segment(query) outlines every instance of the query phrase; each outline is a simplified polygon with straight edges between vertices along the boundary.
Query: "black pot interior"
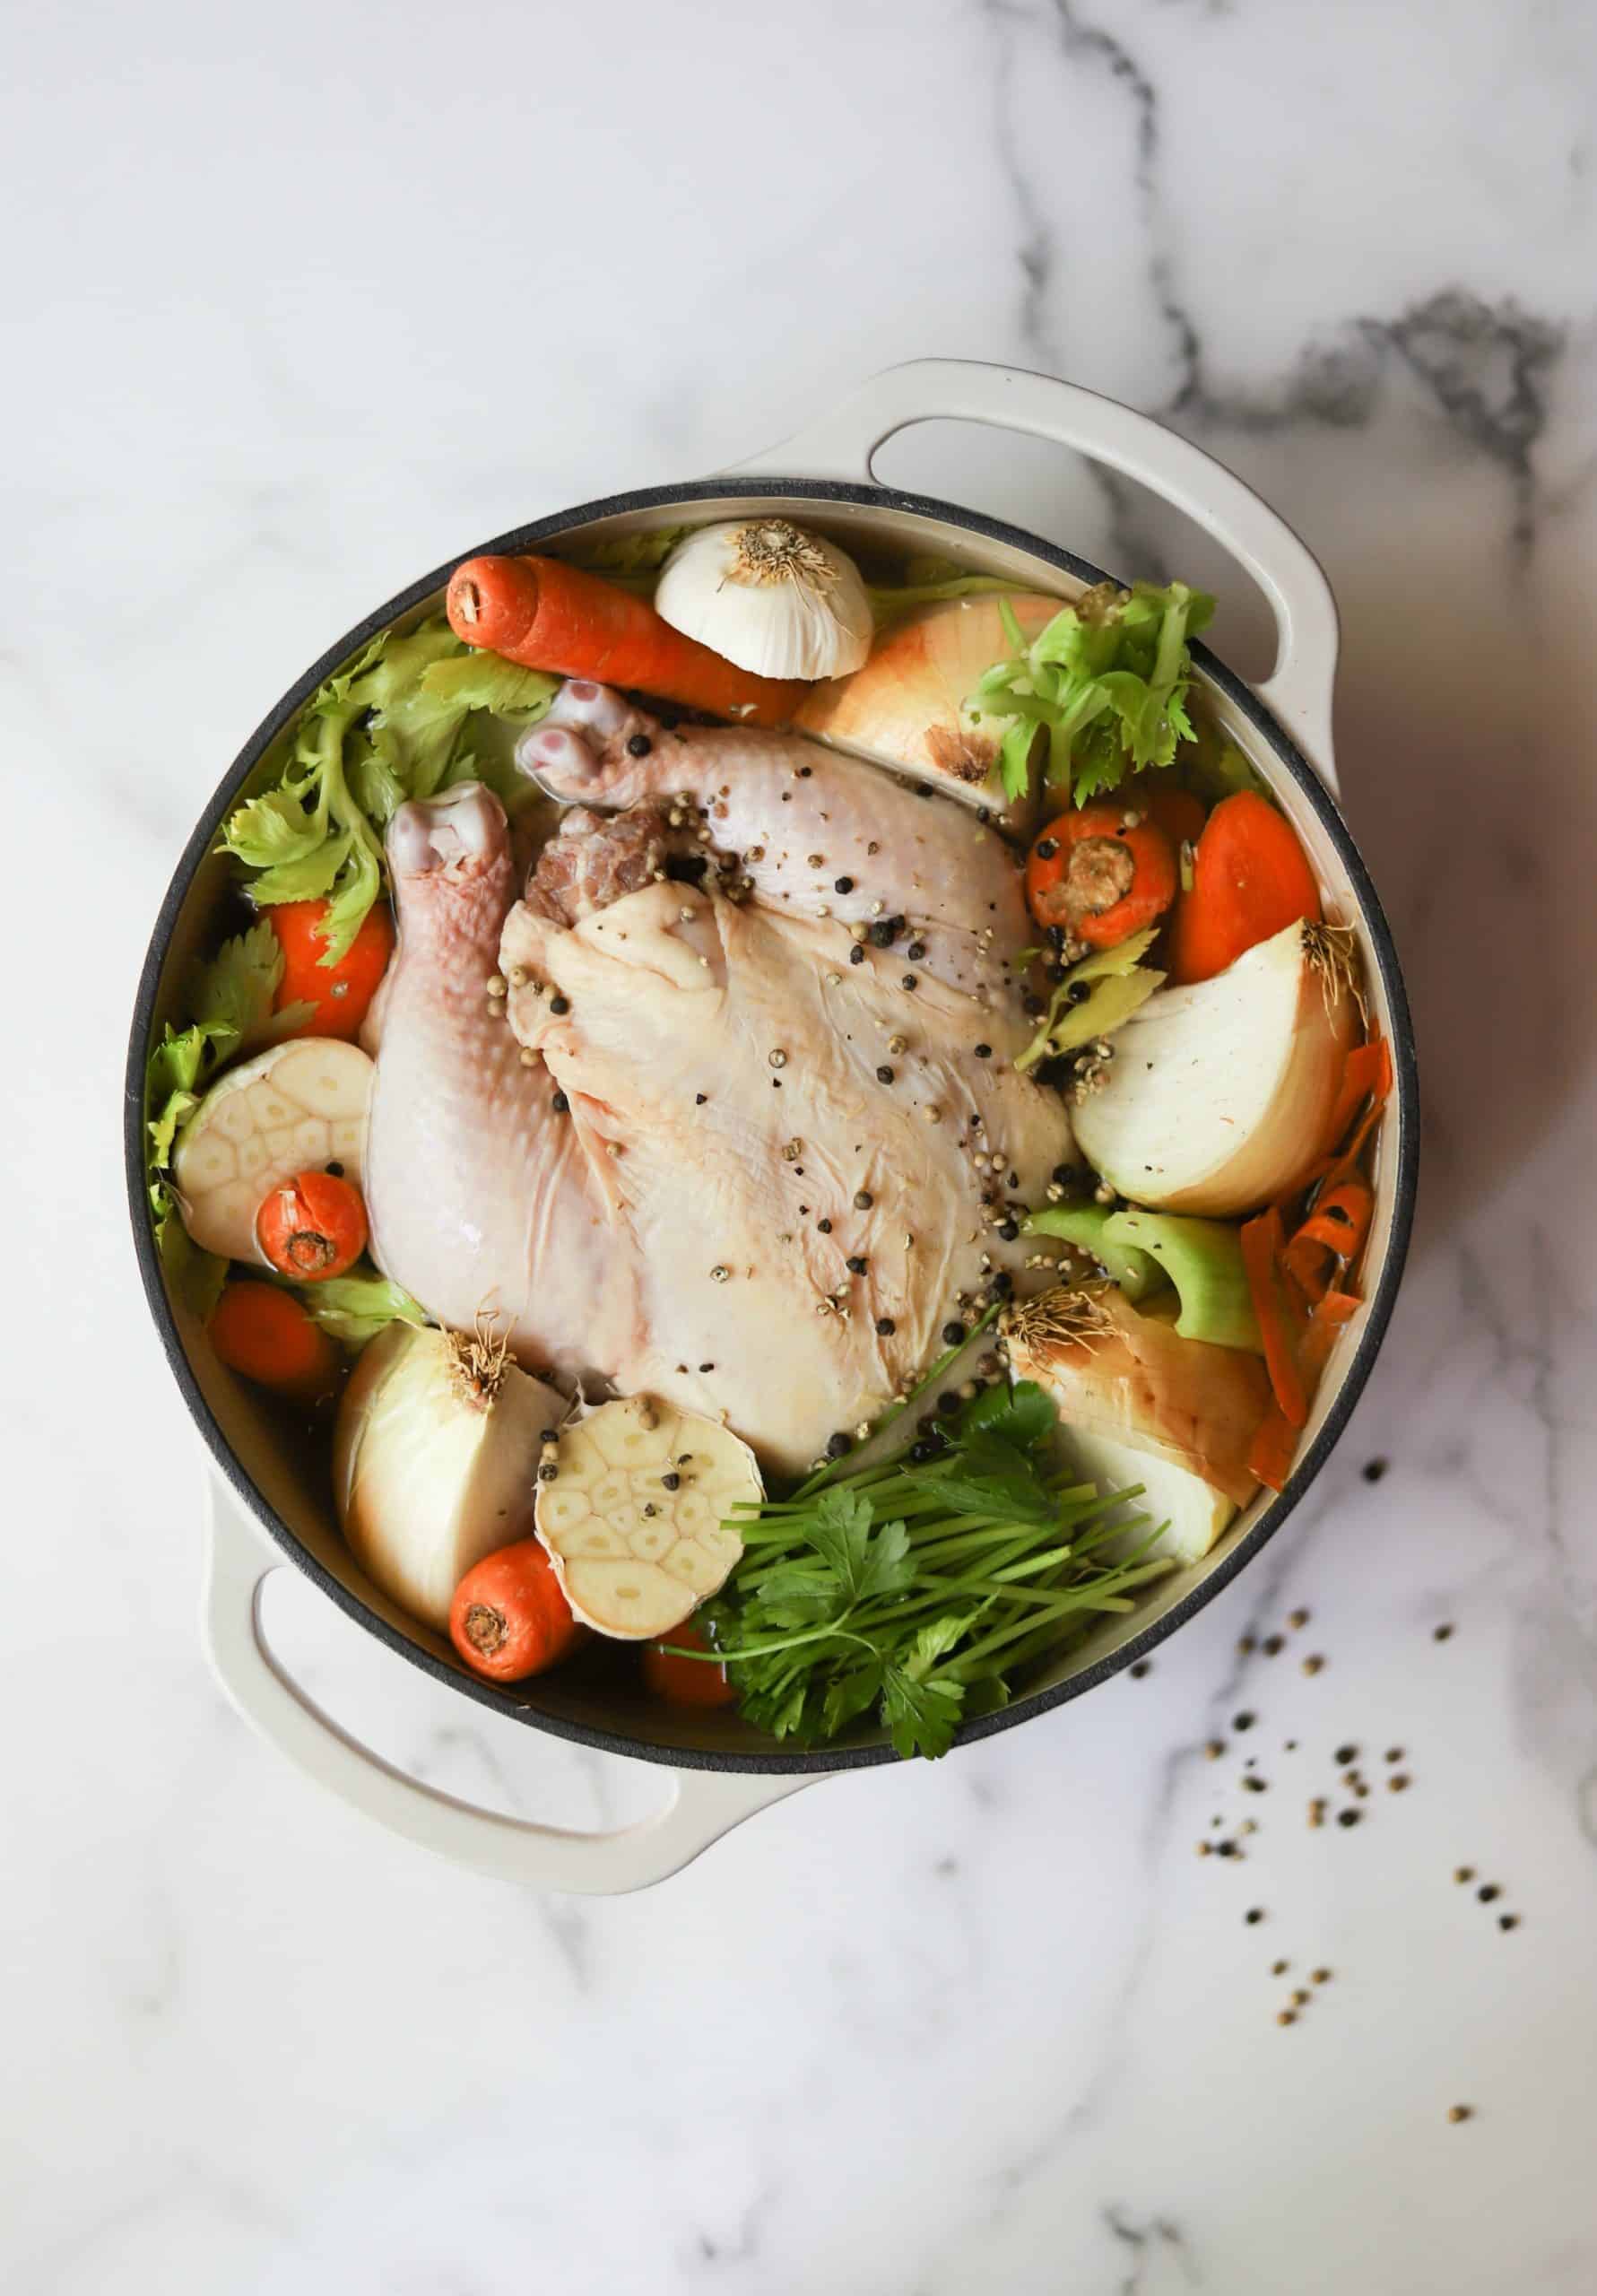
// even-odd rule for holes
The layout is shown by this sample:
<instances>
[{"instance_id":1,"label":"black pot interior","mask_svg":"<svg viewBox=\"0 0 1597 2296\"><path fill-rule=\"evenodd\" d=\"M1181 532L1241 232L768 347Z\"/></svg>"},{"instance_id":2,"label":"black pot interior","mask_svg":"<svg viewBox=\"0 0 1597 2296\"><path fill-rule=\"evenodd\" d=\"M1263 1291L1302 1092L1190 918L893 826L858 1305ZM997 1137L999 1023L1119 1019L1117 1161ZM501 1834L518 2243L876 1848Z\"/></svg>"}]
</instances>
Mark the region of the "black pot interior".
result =
<instances>
[{"instance_id":1,"label":"black pot interior","mask_svg":"<svg viewBox=\"0 0 1597 2296\"><path fill-rule=\"evenodd\" d=\"M779 1772L849 1768L895 1758L878 1731L864 1730L823 1752L785 1752L730 1714L673 1709L644 1697L627 1653L601 1644L563 1669L519 1688L497 1689L464 1673L446 1640L413 1622L368 1581L343 1544L331 1505L327 1433L223 1370L192 1318L167 1297L146 1213L143 1160L143 1083L150 1042L169 1019L182 1022L175 1000L189 961L213 946L234 883L230 865L212 851L221 822L243 793L272 778L281 737L314 689L381 628L436 606L455 559L391 600L344 637L290 690L243 748L213 794L172 878L151 940L134 1012L126 1086L125 1144L131 1212L144 1290L169 1361L218 1470L290 1561L395 1652L482 1704L586 1745L676 1765ZM1143 1610L1108 1626L1049 1668L1006 1709L969 1725L962 1744L1012 1726L1089 1690L1162 1640L1225 1586L1285 1521L1331 1450L1367 1378L1392 1309L1410 1223L1418 1170L1418 1098L1411 1031L1391 935L1347 826L1312 770L1247 690L1200 646L1194 648L1210 702L1278 793L1314 853L1333 912L1358 926L1373 1010L1395 1049L1397 1089L1379 1144L1377 1223L1366 1264L1367 1308L1324 1381L1303 1453L1285 1494L1254 1502L1207 1559L1156 1587ZM937 552L1025 586L1070 594L1104 578L1100 570L1015 529L944 503L875 488L794 481L725 479L638 492L562 512L458 553L525 551L586 529L619 535L695 518L729 517L771 500L791 503L806 522L866 552Z\"/></svg>"}]
</instances>

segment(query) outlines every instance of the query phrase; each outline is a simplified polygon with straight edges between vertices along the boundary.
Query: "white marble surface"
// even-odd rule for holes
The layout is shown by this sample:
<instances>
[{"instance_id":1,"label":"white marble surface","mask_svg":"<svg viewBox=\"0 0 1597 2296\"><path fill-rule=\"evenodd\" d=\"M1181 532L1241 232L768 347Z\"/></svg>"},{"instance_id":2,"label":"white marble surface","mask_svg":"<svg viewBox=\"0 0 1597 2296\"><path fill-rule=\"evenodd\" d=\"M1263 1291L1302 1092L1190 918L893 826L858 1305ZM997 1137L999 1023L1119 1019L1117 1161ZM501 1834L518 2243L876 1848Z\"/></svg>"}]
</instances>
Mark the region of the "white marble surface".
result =
<instances>
[{"instance_id":1,"label":"white marble surface","mask_svg":"<svg viewBox=\"0 0 1597 2296\"><path fill-rule=\"evenodd\" d=\"M819 0L803 12L710 0L581 9L396 5L66 5L13 20L4 91L0 721L13 859L4 909L7 1206L0 1932L0 2284L28 2296L473 2296L624 2291L1135 2296L1581 2296L1597 2282L1592 2071L1597 2049L1597 1572L1593 1138L1594 456L1593 16L1581 1ZM346 1816L256 1744L210 1683L195 1639L198 1452L136 1296L118 1173L117 1083L135 964L180 840L242 735L328 638L421 567L562 500L710 467L773 439L867 370L929 351L1050 367L1165 414L1262 485L1324 554L1346 615L1339 737L1348 805L1396 919L1422 1034L1429 1157L1411 1272L1382 1363L1338 1457L1286 1535L1152 1669L944 1765L828 1782L747 1828L659 1892L612 1904L546 1900L455 1873ZM416 1771L490 1801L576 1820L647 1801L655 1781L482 1720L280 1578L272 1629L334 1709ZM1166 561L1228 582L1220 648L1259 668L1260 626L1210 552L1042 448L926 430L890 450L885 471L1025 517L1128 574ZM1305 1824L1341 1739L1408 1749L1409 1795L1376 1791L1357 1831ZM1245 1705L1268 1792L1248 1802L1202 1745ZM1301 1602L1324 1673L1235 1651ZM1259 1817L1245 1866L1193 1856L1215 1812ZM1323 1960L1336 1975L1293 2030L1273 2017L1298 1973ZM1506 1889L1491 1909L1449 1881L1460 1861Z\"/></svg>"}]
</instances>

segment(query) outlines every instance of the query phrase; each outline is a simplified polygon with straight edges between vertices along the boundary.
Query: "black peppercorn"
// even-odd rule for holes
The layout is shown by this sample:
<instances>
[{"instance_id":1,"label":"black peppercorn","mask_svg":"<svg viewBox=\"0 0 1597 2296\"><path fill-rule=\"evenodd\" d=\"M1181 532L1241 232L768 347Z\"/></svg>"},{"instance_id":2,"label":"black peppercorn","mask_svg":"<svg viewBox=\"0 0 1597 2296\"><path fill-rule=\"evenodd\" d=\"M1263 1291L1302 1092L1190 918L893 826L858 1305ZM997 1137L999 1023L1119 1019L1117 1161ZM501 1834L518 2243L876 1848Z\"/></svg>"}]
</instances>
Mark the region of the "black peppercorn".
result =
<instances>
[{"instance_id":1,"label":"black peppercorn","mask_svg":"<svg viewBox=\"0 0 1597 2296\"><path fill-rule=\"evenodd\" d=\"M989 1288L994 1296L1002 1299L1010 1298L1013 1291L1013 1277L1006 1271L1000 1270L993 1273L988 1280Z\"/></svg>"},{"instance_id":2,"label":"black peppercorn","mask_svg":"<svg viewBox=\"0 0 1597 2296\"><path fill-rule=\"evenodd\" d=\"M915 991L917 986L917 977L912 973L906 973L902 978L902 986L905 990L910 992Z\"/></svg>"},{"instance_id":3,"label":"black peppercorn","mask_svg":"<svg viewBox=\"0 0 1597 2296\"><path fill-rule=\"evenodd\" d=\"M1072 1005L1079 1005L1085 1001L1090 994L1090 985L1085 981L1079 980L1071 984L1066 993L1067 1003Z\"/></svg>"},{"instance_id":4,"label":"black peppercorn","mask_svg":"<svg viewBox=\"0 0 1597 2296\"><path fill-rule=\"evenodd\" d=\"M1044 1010L1044 1001L1033 992L1029 989L1022 991L1020 1000L1022 1007L1029 1016L1036 1017L1041 1014Z\"/></svg>"},{"instance_id":5,"label":"black peppercorn","mask_svg":"<svg viewBox=\"0 0 1597 2296\"><path fill-rule=\"evenodd\" d=\"M538 1478L541 1482L551 1483L558 1478L559 1469L555 1463L546 1463L539 1466Z\"/></svg>"},{"instance_id":6,"label":"black peppercorn","mask_svg":"<svg viewBox=\"0 0 1597 2296\"><path fill-rule=\"evenodd\" d=\"M922 1439L915 1443L909 1450L908 1457L911 1463L916 1465L925 1464L936 1456L940 1446L932 1440Z\"/></svg>"},{"instance_id":7,"label":"black peppercorn","mask_svg":"<svg viewBox=\"0 0 1597 2296\"><path fill-rule=\"evenodd\" d=\"M855 966L864 963L865 952L863 944L855 944L849 951L849 962Z\"/></svg>"},{"instance_id":8,"label":"black peppercorn","mask_svg":"<svg viewBox=\"0 0 1597 2296\"><path fill-rule=\"evenodd\" d=\"M651 740L647 735L638 733L629 737L626 745L628 753L634 758L641 758L650 753L652 747Z\"/></svg>"},{"instance_id":9,"label":"black peppercorn","mask_svg":"<svg viewBox=\"0 0 1597 2296\"><path fill-rule=\"evenodd\" d=\"M895 1080L895 1072L891 1066L884 1064L878 1066L875 1073L878 1081L885 1085L890 1085Z\"/></svg>"},{"instance_id":10,"label":"black peppercorn","mask_svg":"<svg viewBox=\"0 0 1597 2296\"><path fill-rule=\"evenodd\" d=\"M1043 838L1037 841L1034 850L1037 857L1045 861L1055 857L1058 851L1058 845L1056 840L1051 838Z\"/></svg>"},{"instance_id":11,"label":"black peppercorn","mask_svg":"<svg viewBox=\"0 0 1597 2296\"><path fill-rule=\"evenodd\" d=\"M860 1255L851 1255L846 1258L846 1265L849 1272L856 1275L862 1275L866 1273L868 1263L865 1257Z\"/></svg>"},{"instance_id":12,"label":"black peppercorn","mask_svg":"<svg viewBox=\"0 0 1597 2296\"><path fill-rule=\"evenodd\" d=\"M701 1106L707 1103L707 1095L702 1092L695 1092L695 1105Z\"/></svg>"},{"instance_id":13,"label":"black peppercorn","mask_svg":"<svg viewBox=\"0 0 1597 2296\"><path fill-rule=\"evenodd\" d=\"M893 1335L896 1330L896 1325L894 1319L889 1317L884 1316L877 1318L875 1327L878 1335L885 1337Z\"/></svg>"},{"instance_id":14,"label":"black peppercorn","mask_svg":"<svg viewBox=\"0 0 1597 2296\"><path fill-rule=\"evenodd\" d=\"M556 1016L563 1016L570 1011L569 1000L562 995L557 994L550 999L550 1012Z\"/></svg>"},{"instance_id":15,"label":"black peppercorn","mask_svg":"<svg viewBox=\"0 0 1597 2296\"><path fill-rule=\"evenodd\" d=\"M568 1111L569 1102L568 1095L563 1091L557 1091L552 1094L551 1105L552 1111L557 1114L562 1114Z\"/></svg>"},{"instance_id":16,"label":"black peppercorn","mask_svg":"<svg viewBox=\"0 0 1597 2296\"><path fill-rule=\"evenodd\" d=\"M872 1208L873 1198L870 1192L863 1188L855 1192L853 1201L855 1209L864 1211Z\"/></svg>"},{"instance_id":17,"label":"black peppercorn","mask_svg":"<svg viewBox=\"0 0 1597 2296\"><path fill-rule=\"evenodd\" d=\"M835 1460L846 1455L851 1447L851 1439L847 1434L840 1431L829 1437L827 1446L828 1456Z\"/></svg>"},{"instance_id":18,"label":"black peppercorn","mask_svg":"<svg viewBox=\"0 0 1597 2296\"><path fill-rule=\"evenodd\" d=\"M834 890L839 894L847 894L854 890L855 880L850 876L846 874L838 877L834 883Z\"/></svg>"},{"instance_id":19,"label":"black peppercorn","mask_svg":"<svg viewBox=\"0 0 1597 2296\"><path fill-rule=\"evenodd\" d=\"M1338 1824L1345 1828L1356 1825L1359 1821L1361 1813L1357 1808L1349 1808L1339 1812L1337 1821Z\"/></svg>"},{"instance_id":20,"label":"black peppercorn","mask_svg":"<svg viewBox=\"0 0 1597 2296\"><path fill-rule=\"evenodd\" d=\"M885 949L890 946L895 937L894 928L891 920L881 919L872 924L869 929L871 943L877 948Z\"/></svg>"},{"instance_id":21,"label":"black peppercorn","mask_svg":"<svg viewBox=\"0 0 1597 2296\"><path fill-rule=\"evenodd\" d=\"M926 954L926 944L917 939L908 944L906 952L910 961L916 962L921 961Z\"/></svg>"},{"instance_id":22,"label":"black peppercorn","mask_svg":"<svg viewBox=\"0 0 1597 2296\"><path fill-rule=\"evenodd\" d=\"M985 1042L979 1042L975 1046L974 1050L975 1057L979 1059L985 1060L992 1057L992 1048L990 1045Z\"/></svg>"},{"instance_id":23,"label":"black peppercorn","mask_svg":"<svg viewBox=\"0 0 1597 2296\"><path fill-rule=\"evenodd\" d=\"M832 1231L833 1224L830 1219L822 1217L817 1223L819 1232L829 1235Z\"/></svg>"},{"instance_id":24,"label":"black peppercorn","mask_svg":"<svg viewBox=\"0 0 1597 2296\"><path fill-rule=\"evenodd\" d=\"M962 1322L950 1320L942 1327L942 1337L946 1347L953 1347L962 1344L967 1336L966 1327Z\"/></svg>"},{"instance_id":25,"label":"black peppercorn","mask_svg":"<svg viewBox=\"0 0 1597 2296\"><path fill-rule=\"evenodd\" d=\"M1012 1219L1007 1219L998 1226L997 1233L1004 1241L1012 1241L1018 1239L1020 1231L1018 1222Z\"/></svg>"},{"instance_id":26,"label":"black peppercorn","mask_svg":"<svg viewBox=\"0 0 1597 2296\"><path fill-rule=\"evenodd\" d=\"M680 1488L681 1480L680 1474L673 1470L664 1474L661 1478L664 1488L674 1492Z\"/></svg>"},{"instance_id":27,"label":"black peppercorn","mask_svg":"<svg viewBox=\"0 0 1597 2296\"><path fill-rule=\"evenodd\" d=\"M1061 1164L1054 1168L1050 1178L1054 1184L1063 1187L1070 1186L1079 1178L1077 1169L1064 1164Z\"/></svg>"}]
</instances>

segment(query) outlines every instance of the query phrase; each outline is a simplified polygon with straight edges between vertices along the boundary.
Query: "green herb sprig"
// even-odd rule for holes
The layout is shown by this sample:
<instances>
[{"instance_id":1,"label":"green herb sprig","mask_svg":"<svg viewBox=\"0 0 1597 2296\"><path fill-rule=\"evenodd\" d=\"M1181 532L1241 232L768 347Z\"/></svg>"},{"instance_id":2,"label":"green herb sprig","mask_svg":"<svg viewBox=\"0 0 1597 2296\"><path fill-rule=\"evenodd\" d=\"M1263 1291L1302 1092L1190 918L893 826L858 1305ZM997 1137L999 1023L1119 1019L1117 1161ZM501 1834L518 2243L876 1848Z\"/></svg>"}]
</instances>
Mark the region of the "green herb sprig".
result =
<instances>
[{"instance_id":1,"label":"green herb sprig","mask_svg":"<svg viewBox=\"0 0 1597 2296\"><path fill-rule=\"evenodd\" d=\"M900 1756L944 1754L962 1722L1007 1705L1015 1676L1085 1632L1096 1616L1131 1608L1133 1590L1172 1566L1148 1551L1156 1534L1145 1517L1124 1512L1141 1486L1107 1495L1057 1469L1049 1455L1056 1413L1040 1387L986 1388L944 1424L945 1447L930 1461L900 1457L812 1482L788 1500L766 1501L738 1519L746 1552L723 1592L698 1615L713 1657L725 1662L746 1718L777 1736L809 1744L830 1738L873 1708Z\"/></svg>"}]
</instances>

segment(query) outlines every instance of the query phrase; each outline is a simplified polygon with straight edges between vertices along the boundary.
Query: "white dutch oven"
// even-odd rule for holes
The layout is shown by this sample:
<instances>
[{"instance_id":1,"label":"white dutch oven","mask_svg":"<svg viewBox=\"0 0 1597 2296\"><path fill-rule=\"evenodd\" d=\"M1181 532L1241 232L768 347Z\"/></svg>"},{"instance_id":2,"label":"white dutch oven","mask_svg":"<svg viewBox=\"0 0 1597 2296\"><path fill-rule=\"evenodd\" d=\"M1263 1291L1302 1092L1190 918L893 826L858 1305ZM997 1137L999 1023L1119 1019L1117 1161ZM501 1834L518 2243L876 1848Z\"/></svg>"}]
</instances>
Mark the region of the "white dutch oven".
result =
<instances>
[{"instance_id":1,"label":"white dutch oven","mask_svg":"<svg viewBox=\"0 0 1597 2296\"><path fill-rule=\"evenodd\" d=\"M130 1199L144 1285L169 1361L213 1460L204 1630L213 1662L232 1701L281 1751L352 1806L418 1842L484 1873L556 1890L620 1893L669 1876L742 1820L830 1771L895 1760L880 1734L866 1730L820 1752L783 1752L731 1714L663 1709L604 1674L577 1668L505 1690L467 1676L445 1640L412 1622L368 1582L342 1543L332 1511L326 1462L258 1396L216 1364L194 1320L168 1299L152 1246L143 1192L142 1087L149 1041L169 1016L185 966L212 938L229 871L213 851L217 828L250 779L269 773L282 733L313 690L380 628L437 604L450 568L430 573L346 635L288 691L233 763L200 820L161 907L141 980L129 1050L125 1132ZM1332 913L1358 928L1373 1018L1394 1048L1397 1088L1378 1142L1376 1220L1365 1266L1366 1303L1324 1379L1287 1492L1260 1497L1205 1560L1160 1585L1136 1615L1107 1624L1006 1709L969 1726L961 1743L1019 1725L1098 1685L1160 1641L1219 1591L1280 1527L1327 1457L1372 1367L1398 1284L1417 1184L1418 1103L1411 1031L1391 935L1337 804L1330 722L1339 625L1324 571L1296 534L1243 483L1208 455L1131 409L1057 379L982 364L928 360L881 373L808 430L728 475L586 504L459 552L520 552L580 532L597 537L773 509L857 544L950 555L1024 587L1074 595L1103 571L1014 527L874 483L872 457L899 430L929 418L959 418L1053 439L1146 485L1204 526L1254 578L1274 611L1279 656L1270 678L1250 690L1200 647L1193 650L1210 707L1274 791L1313 857ZM469 1698L559 1736L670 1767L675 1791L658 1815L614 1832L576 1834L472 1807L404 1776L341 1731L282 1671L259 1631L263 1582L291 1562L392 1650Z\"/></svg>"}]
</instances>

